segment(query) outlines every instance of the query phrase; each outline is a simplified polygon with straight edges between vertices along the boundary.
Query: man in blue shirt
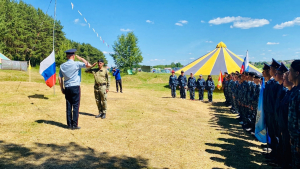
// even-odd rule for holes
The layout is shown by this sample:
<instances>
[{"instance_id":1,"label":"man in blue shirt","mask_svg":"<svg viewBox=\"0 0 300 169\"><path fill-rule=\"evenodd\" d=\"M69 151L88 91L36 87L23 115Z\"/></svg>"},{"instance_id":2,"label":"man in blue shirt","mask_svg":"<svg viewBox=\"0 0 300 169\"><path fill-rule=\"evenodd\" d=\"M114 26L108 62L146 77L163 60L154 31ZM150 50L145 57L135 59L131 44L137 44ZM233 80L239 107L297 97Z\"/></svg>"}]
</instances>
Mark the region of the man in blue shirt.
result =
<instances>
[{"instance_id":1,"label":"man in blue shirt","mask_svg":"<svg viewBox=\"0 0 300 169\"><path fill-rule=\"evenodd\" d=\"M92 66L84 59L76 55L77 59L78 59L83 62L74 61L76 49L72 49L65 51L66 55L67 55L68 61L64 63L60 66L59 77L59 82L61 90L62 93L65 94L66 104L67 124L69 129L81 129L78 125L79 110L80 100L80 92L81 72L81 68L88 68ZM73 117L72 114L72 107L73 109Z\"/></svg>"},{"instance_id":2,"label":"man in blue shirt","mask_svg":"<svg viewBox=\"0 0 300 169\"><path fill-rule=\"evenodd\" d=\"M118 83L120 87L120 91L122 94L122 82L120 74L120 70L118 69L116 69L116 66L113 70L113 76L115 76L116 84L116 89L118 93Z\"/></svg>"}]
</instances>

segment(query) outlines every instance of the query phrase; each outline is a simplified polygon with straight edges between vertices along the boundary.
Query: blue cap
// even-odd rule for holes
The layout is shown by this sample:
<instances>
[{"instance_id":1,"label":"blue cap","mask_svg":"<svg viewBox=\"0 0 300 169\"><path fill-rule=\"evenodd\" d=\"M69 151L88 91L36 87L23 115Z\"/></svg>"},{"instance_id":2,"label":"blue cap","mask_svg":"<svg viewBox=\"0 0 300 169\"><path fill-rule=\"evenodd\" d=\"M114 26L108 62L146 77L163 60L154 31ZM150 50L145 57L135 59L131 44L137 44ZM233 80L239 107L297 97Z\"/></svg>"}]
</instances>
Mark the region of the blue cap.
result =
<instances>
[{"instance_id":1,"label":"blue cap","mask_svg":"<svg viewBox=\"0 0 300 169\"><path fill-rule=\"evenodd\" d=\"M280 65L278 69L277 67L277 70L283 72L284 73L288 71L289 70L281 61L281 65Z\"/></svg>"},{"instance_id":2,"label":"blue cap","mask_svg":"<svg viewBox=\"0 0 300 169\"><path fill-rule=\"evenodd\" d=\"M269 70L270 69L270 65L264 63L263 71L264 70Z\"/></svg>"},{"instance_id":3,"label":"blue cap","mask_svg":"<svg viewBox=\"0 0 300 169\"><path fill-rule=\"evenodd\" d=\"M270 66L274 67L275 69L279 68L280 64L281 63L277 62L274 58L272 58L272 62Z\"/></svg>"},{"instance_id":4,"label":"blue cap","mask_svg":"<svg viewBox=\"0 0 300 169\"><path fill-rule=\"evenodd\" d=\"M67 54L73 54L78 50L74 49L70 49L64 52Z\"/></svg>"}]
</instances>

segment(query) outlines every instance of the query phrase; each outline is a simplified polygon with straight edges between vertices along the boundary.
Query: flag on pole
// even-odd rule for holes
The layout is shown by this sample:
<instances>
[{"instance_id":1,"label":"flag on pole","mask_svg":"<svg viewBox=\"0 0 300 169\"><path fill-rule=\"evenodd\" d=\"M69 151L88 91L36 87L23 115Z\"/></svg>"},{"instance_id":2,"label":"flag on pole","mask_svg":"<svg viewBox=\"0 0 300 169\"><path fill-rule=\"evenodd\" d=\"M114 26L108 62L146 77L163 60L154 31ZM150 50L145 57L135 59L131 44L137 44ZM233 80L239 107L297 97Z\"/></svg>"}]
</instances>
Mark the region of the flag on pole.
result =
<instances>
[{"instance_id":1,"label":"flag on pole","mask_svg":"<svg viewBox=\"0 0 300 169\"><path fill-rule=\"evenodd\" d=\"M40 68L39 73L43 76L47 86L51 87L50 88L55 85L56 81L56 75L55 58L55 54L53 50L52 53L40 63Z\"/></svg>"},{"instance_id":2,"label":"flag on pole","mask_svg":"<svg viewBox=\"0 0 300 169\"><path fill-rule=\"evenodd\" d=\"M249 71L249 60L248 55L248 51L247 49L246 56L244 59L244 61L241 67L240 72L241 73L243 73L245 71Z\"/></svg>"},{"instance_id":3,"label":"flag on pole","mask_svg":"<svg viewBox=\"0 0 300 169\"><path fill-rule=\"evenodd\" d=\"M73 4L71 1L72 9L73 10L74 5Z\"/></svg>"},{"instance_id":4,"label":"flag on pole","mask_svg":"<svg viewBox=\"0 0 300 169\"><path fill-rule=\"evenodd\" d=\"M264 78L263 78L259 97L257 113L256 119L255 130L255 135L258 140L263 143L267 143L268 141L270 144L271 139L269 137L266 129L265 118L263 107L263 95L265 87L265 85Z\"/></svg>"},{"instance_id":5,"label":"flag on pole","mask_svg":"<svg viewBox=\"0 0 300 169\"><path fill-rule=\"evenodd\" d=\"M31 66L30 61L29 59L29 64L28 69L31 70Z\"/></svg>"},{"instance_id":6,"label":"flag on pole","mask_svg":"<svg viewBox=\"0 0 300 169\"><path fill-rule=\"evenodd\" d=\"M222 72L220 69L220 72L218 82L217 88L220 90L222 88L222 84L223 80Z\"/></svg>"}]
</instances>

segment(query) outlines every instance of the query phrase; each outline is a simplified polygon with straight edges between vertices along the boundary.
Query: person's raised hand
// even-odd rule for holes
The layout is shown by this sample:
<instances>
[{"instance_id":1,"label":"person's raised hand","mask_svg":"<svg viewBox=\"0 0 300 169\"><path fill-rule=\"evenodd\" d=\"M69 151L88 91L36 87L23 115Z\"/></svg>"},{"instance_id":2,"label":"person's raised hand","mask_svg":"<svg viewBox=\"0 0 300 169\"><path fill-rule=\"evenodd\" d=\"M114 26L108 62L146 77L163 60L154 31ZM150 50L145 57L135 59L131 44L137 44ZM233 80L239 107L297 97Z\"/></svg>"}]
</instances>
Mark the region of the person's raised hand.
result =
<instances>
[{"instance_id":1,"label":"person's raised hand","mask_svg":"<svg viewBox=\"0 0 300 169\"><path fill-rule=\"evenodd\" d=\"M106 93L110 92L108 91L110 90L106 89Z\"/></svg>"}]
</instances>

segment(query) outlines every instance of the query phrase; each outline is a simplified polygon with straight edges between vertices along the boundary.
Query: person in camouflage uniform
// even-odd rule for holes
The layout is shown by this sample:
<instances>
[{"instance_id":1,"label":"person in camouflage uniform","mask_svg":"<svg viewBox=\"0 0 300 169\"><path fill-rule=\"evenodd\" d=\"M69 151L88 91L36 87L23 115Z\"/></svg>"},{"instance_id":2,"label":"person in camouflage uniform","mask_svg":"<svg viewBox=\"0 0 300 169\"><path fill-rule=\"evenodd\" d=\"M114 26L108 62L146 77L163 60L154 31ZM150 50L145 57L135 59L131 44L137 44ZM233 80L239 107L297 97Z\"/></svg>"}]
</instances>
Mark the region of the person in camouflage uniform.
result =
<instances>
[{"instance_id":1,"label":"person in camouflage uniform","mask_svg":"<svg viewBox=\"0 0 300 169\"><path fill-rule=\"evenodd\" d=\"M199 91L199 100L202 101L203 101L203 97L206 84L205 80L202 78L202 75L199 75L199 79L197 81L197 87Z\"/></svg>"},{"instance_id":2,"label":"person in camouflage uniform","mask_svg":"<svg viewBox=\"0 0 300 169\"><path fill-rule=\"evenodd\" d=\"M107 104L107 93L109 92L110 82L110 77L109 73L107 69L103 67L104 63L104 62L101 58L100 60L92 65L92 67L85 70L86 73L92 73L94 76L95 81L94 88L94 92L96 103L98 107L99 113L96 117L96 118L100 118L104 119L106 118ZM93 69L92 69L97 63L99 68Z\"/></svg>"},{"instance_id":3,"label":"person in camouflage uniform","mask_svg":"<svg viewBox=\"0 0 300 169\"><path fill-rule=\"evenodd\" d=\"M176 92L177 82L178 84L177 79L177 75L176 77L175 72L176 71L172 70L172 74L169 78L169 85L171 89L171 96L174 98L176 98Z\"/></svg>"},{"instance_id":4,"label":"person in camouflage uniform","mask_svg":"<svg viewBox=\"0 0 300 169\"><path fill-rule=\"evenodd\" d=\"M254 131L255 129L251 127L253 123L256 119L253 119L252 112L253 114L251 107L253 107L252 103L253 99L252 94L253 96L254 92L256 86L254 82L254 78L255 74L254 72L249 72L248 75L248 89L246 97L247 97L247 119L248 127L250 127L245 130L248 131ZM254 123L255 125L255 122Z\"/></svg>"},{"instance_id":5,"label":"person in camouflage uniform","mask_svg":"<svg viewBox=\"0 0 300 169\"><path fill-rule=\"evenodd\" d=\"M230 109L233 114L235 111L235 107L234 103L235 103L234 97L235 89L236 89L235 82L235 78L234 73L231 73L231 79L229 87L230 85L230 89L228 89L232 92L230 92L231 96L230 94L231 102L231 107L232 105L231 109Z\"/></svg>"},{"instance_id":6,"label":"person in camouflage uniform","mask_svg":"<svg viewBox=\"0 0 300 169\"><path fill-rule=\"evenodd\" d=\"M293 82L294 86L291 93L289 101L288 126L288 128L290 136L290 140L292 157L292 167L296 169L296 168L300 169L300 83L300 60L296 60L294 61L293 61L290 68L290 72L288 78L290 82Z\"/></svg>"},{"instance_id":7,"label":"person in camouflage uniform","mask_svg":"<svg viewBox=\"0 0 300 169\"><path fill-rule=\"evenodd\" d=\"M227 77L227 82L228 80L227 85L227 92L228 102L229 106L232 106L232 91L231 88L232 82L231 84L232 80L232 77L230 73ZM231 108L230 110L232 110L232 107Z\"/></svg>"},{"instance_id":8,"label":"person in camouflage uniform","mask_svg":"<svg viewBox=\"0 0 300 169\"><path fill-rule=\"evenodd\" d=\"M254 132L255 130L256 117L258 108L258 104L261 87L260 80L261 77L255 73L254 74L254 83L252 88L251 103L251 108L250 106L251 112L251 117L250 115L251 122L250 127L252 130L250 131Z\"/></svg>"},{"instance_id":9,"label":"person in camouflage uniform","mask_svg":"<svg viewBox=\"0 0 300 169\"><path fill-rule=\"evenodd\" d=\"M238 118L241 123L242 119L242 112L241 114L242 110L241 101L243 96L242 89L242 85L241 85L243 81L242 80L242 76L240 73L238 76L238 81L237 94L236 98L237 102L238 112L239 115Z\"/></svg>"},{"instance_id":10,"label":"person in camouflage uniform","mask_svg":"<svg viewBox=\"0 0 300 169\"><path fill-rule=\"evenodd\" d=\"M180 90L180 98L182 99L186 99L186 93L187 79L185 75L184 76L184 71L181 71L181 75L179 75L178 80L178 82Z\"/></svg>"},{"instance_id":11,"label":"person in camouflage uniform","mask_svg":"<svg viewBox=\"0 0 300 169\"><path fill-rule=\"evenodd\" d=\"M196 83L196 79L193 75L193 73L190 73L190 77L188 79L188 89L190 93L190 100L195 100L195 90L197 85Z\"/></svg>"},{"instance_id":12,"label":"person in camouflage uniform","mask_svg":"<svg viewBox=\"0 0 300 169\"><path fill-rule=\"evenodd\" d=\"M214 88L215 90L215 85L213 80L211 76L212 75L208 75L208 77L206 81L206 89L208 92L208 98L209 102L213 103L212 102L213 94Z\"/></svg>"},{"instance_id":13,"label":"person in camouflage uniform","mask_svg":"<svg viewBox=\"0 0 300 169\"><path fill-rule=\"evenodd\" d=\"M225 105L227 106L228 105L227 94L227 90L225 86L227 85L227 82L226 82L228 74L227 72L224 72L225 76L223 77L222 88L224 93L225 99Z\"/></svg>"},{"instance_id":14,"label":"person in camouflage uniform","mask_svg":"<svg viewBox=\"0 0 300 169\"><path fill-rule=\"evenodd\" d=\"M225 76L224 87L224 92L225 98L226 102L225 100L225 105L228 106L231 104L228 96L228 81L229 83L228 78L228 73L226 77Z\"/></svg>"}]
</instances>

